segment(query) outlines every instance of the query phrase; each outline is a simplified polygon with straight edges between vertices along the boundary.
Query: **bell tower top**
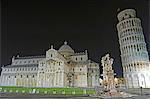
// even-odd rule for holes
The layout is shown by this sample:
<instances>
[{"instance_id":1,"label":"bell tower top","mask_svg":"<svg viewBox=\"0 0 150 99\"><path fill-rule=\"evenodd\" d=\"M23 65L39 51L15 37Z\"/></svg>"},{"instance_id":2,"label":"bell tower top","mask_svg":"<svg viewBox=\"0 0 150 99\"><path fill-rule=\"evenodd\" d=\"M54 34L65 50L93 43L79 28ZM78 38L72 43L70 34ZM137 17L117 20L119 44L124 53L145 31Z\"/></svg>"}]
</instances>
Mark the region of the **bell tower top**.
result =
<instances>
[{"instance_id":1,"label":"bell tower top","mask_svg":"<svg viewBox=\"0 0 150 99\"><path fill-rule=\"evenodd\" d=\"M132 18L136 17L136 11L133 9L126 9L118 13L117 17L119 21L123 21L125 19Z\"/></svg>"}]
</instances>

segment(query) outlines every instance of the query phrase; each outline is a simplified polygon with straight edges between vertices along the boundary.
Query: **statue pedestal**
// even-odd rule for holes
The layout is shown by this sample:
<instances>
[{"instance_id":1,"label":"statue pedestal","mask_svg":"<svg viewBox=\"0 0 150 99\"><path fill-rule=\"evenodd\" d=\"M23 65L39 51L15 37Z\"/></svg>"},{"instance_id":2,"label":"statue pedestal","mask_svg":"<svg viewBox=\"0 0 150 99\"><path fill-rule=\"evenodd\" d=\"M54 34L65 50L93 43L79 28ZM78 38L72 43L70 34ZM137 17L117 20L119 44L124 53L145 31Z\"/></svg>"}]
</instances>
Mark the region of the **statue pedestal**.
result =
<instances>
[{"instance_id":1,"label":"statue pedestal","mask_svg":"<svg viewBox=\"0 0 150 99\"><path fill-rule=\"evenodd\" d=\"M100 98L123 98L136 96L138 95L134 95L127 93L123 92L119 92L116 90L110 90L112 91L109 91L105 92L107 91L102 91L98 92L95 96L91 96L91 97Z\"/></svg>"},{"instance_id":2,"label":"statue pedestal","mask_svg":"<svg viewBox=\"0 0 150 99\"><path fill-rule=\"evenodd\" d=\"M110 93L117 93L117 90L116 89L112 89L111 91L110 89Z\"/></svg>"}]
</instances>

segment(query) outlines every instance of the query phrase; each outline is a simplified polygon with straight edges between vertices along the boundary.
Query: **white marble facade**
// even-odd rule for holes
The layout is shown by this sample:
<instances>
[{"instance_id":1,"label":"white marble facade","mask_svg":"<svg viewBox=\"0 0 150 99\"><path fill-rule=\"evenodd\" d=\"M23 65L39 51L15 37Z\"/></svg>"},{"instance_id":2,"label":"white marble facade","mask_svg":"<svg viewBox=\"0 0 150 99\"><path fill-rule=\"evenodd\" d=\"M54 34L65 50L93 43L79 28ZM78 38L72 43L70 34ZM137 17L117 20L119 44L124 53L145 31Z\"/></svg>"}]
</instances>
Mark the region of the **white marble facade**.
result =
<instances>
[{"instance_id":1,"label":"white marble facade","mask_svg":"<svg viewBox=\"0 0 150 99\"><path fill-rule=\"evenodd\" d=\"M126 80L126 86L130 88L137 88L141 87L146 88L150 88L150 65L148 53L144 37L143 30L141 25L141 21L140 19L136 17L136 11L133 9L126 9L118 13L118 18L119 22L117 25L118 34L120 46L121 56L122 65L123 69L123 74Z\"/></svg>"},{"instance_id":2,"label":"white marble facade","mask_svg":"<svg viewBox=\"0 0 150 99\"><path fill-rule=\"evenodd\" d=\"M1 86L16 86L35 87L94 87L100 85L98 84L99 76L99 64L88 59L88 55L87 51L79 53L75 53L73 49L66 43L68 42L64 42L64 46L63 44L59 49L59 50L54 49L52 45L48 51L46 51L46 55L40 56L34 56L22 57L18 56L12 58L12 62L11 65L4 66L2 67L1 80Z\"/></svg>"}]
</instances>

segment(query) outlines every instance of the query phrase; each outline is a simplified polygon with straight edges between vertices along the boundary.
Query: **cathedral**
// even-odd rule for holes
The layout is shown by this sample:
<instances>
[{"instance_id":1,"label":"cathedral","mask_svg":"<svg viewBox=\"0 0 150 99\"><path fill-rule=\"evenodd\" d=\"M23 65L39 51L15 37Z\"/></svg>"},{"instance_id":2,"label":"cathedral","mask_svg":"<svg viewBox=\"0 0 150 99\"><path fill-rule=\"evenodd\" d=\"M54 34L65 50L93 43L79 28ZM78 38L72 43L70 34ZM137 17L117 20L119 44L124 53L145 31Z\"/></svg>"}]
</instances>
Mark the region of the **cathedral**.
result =
<instances>
[{"instance_id":1,"label":"cathedral","mask_svg":"<svg viewBox=\"0 0 150 99\"><path fill-rule=\"evenodd\" d=\"M94 87L99 86L99 64L89 59L87 49L83 52L77 53L66 43L68 42L64 42L64 43L59 49L59 50L54 49L52 45L48 51L46 51L46 55L40 56L34 56L20 57L19 55L15 57L15 55L12 59L12 63L10 65L4 66L2 68L1 78L0 82L1 86L15 86L34 87Z\"/></svg>"}]
</instances>

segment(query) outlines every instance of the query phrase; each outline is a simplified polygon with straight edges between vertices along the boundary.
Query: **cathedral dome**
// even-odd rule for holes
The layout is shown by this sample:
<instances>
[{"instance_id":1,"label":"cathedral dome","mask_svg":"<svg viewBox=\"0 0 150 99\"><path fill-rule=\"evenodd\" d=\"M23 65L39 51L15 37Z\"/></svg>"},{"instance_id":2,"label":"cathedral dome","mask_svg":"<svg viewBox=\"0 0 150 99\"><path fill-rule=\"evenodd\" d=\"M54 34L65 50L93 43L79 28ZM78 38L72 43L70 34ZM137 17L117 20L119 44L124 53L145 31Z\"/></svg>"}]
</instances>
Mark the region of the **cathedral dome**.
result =
<instances>
[{"instance_id":1,"label":"cathedral dome","mask_svg":"<svg viewBox=\"0 0 150 99\"><path fill-rule=\"evenodd\" d=\"M58 51L61 53L67 53L70 54L68 53L73 54L74 52L74 51L68 44L67 46L67 42L65 40L64 45L61 46Z\"/></svg>"}]
</instances>

